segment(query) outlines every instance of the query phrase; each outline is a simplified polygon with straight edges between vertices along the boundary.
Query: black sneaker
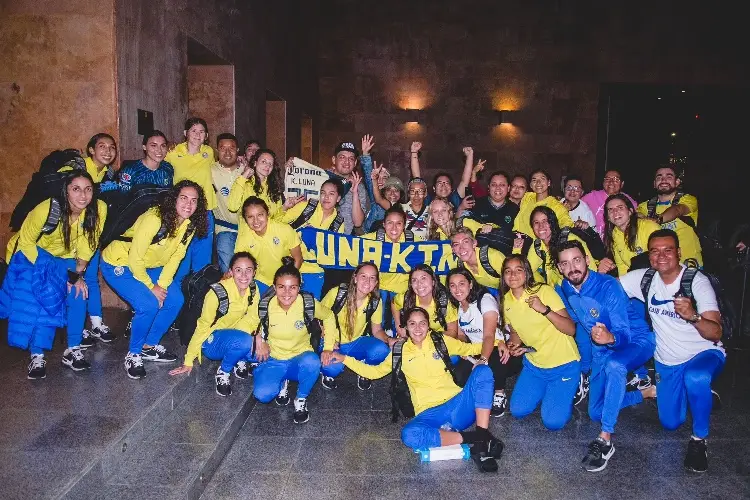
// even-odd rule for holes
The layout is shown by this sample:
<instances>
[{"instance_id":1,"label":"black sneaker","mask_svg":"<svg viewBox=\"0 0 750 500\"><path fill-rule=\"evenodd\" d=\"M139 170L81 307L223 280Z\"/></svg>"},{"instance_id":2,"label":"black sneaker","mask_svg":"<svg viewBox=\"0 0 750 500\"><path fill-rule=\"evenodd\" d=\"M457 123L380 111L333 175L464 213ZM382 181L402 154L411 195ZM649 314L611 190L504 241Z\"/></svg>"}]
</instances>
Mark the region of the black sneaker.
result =
<instances>
[{"instance_id":1,"label":"black sneaker","mask_svg":"<svg viewBox=\"0 0 750 500\"><path fill-rule=\"evenodd\" d=\"M364 391L368 390L372 388L372 380L359 376L357 378L357 385L358 389Z\"/></svg>"},{"instance_id":2,"label":"black sneaker","mask_svg":"<svg viewBox=\"0 0 750 500\"><path fill-rule=\"evenodd\" d=\"M321 385L324 389L329 390L333 390L337 388L337 384L335 378L331 377L328 377L324 375L321 375Z\"/></svg>"},{"instance_id":3,"label":"black sneaker","mask_svg":"<svg viewBox=\"0 0 750 500\"><path fill-rule=\"evenodd\" d=\"M232 391L231 389L230 374L222 371L220 367L216 373L215 377L216 385L216 393L221 396L226 397L231 395Z\"/></svg>"},{"instance_id":4,"label":"black sneaker","mask_svg":"<svg viewBox=\"0 0 750 500\"><path fill-rule=\"evenodd\" d=\"M501 455L503 447L502 442L494 438L487 441L481 441L477 442L472 445L470 454L471 458L477 465L481 473L482 472L498 472L498 466L496 458L493 454L493 450L499 457Z\"/></svg>"},{"instance_id":5,"label":"black sneaker","mask_svg":"<svg viewBox=\"0 0 750 500\"><path fill-rule=\"evenodd\" d=\"M286 406L290 403L290 399L288 387L288 380L285 380L279 393L275 399L275 403L279 406Z\"/></svg>"},{"instance_id":6,"label":"black sneaker","mask_svg":"<svg viewBox=\"0 0 750 500\"><path fill-rule=\"evenodd\" d=\"M115 340L116 336L110 329L107 325L102 324L100 327L92 328L91 334L99 340L105 343L109 343Z\"/></svg>"},{"instance_id":7,"label":"black sneaker","mask_svg":"<svg viewBox=\"0 0 750 500\"><path fill-rule=\"evenodd\" d=\"M298 398L294 400L294 408L293 419L295 424L306 423L309 419L309 413L306 402L306 398Z\"/></svg>"},{"instance_id":8,"label":"black sneaker","mask_svg":"<svg viewBox=\"0 0 750 500\"><path fill-rule=\"evenodd\" d=\"M79 347L84 350L94 346L96 343L96 337L90 330L84 329L82 333L82 338Z\"/></svg>"},{"instance_id":9,"label":"black sneaker","mask_svg":"<svg viewBox=\"0 0 750 500\"><path fill-rule=\"evenodd\" d=\"M582 459L582 467L589 472L597 472L606 468L608 461L615 452L615 448L612 442L608 444L600 437L598 437L589 444L587 455Z\"/></svg>"},{"instance_id":10,"label":"black sneaker","mask_svg":"<svg viewBox=\"0 0 750 500\"><path fill-rule=\"evenodd\" d=\"M508 400L506 394L503 392L495 392L494 394L492 406L491 411L491 416L496 417L501 417L507 412L508 408Z\"/></svg>"},{"instance_id":11,"label":"black sneaker","mask_svg":"<svg viewBox=\"0 0 750 500\"><path fill-rule=\"evenodd\" d=\"M140 354L134 354L129 352L126 356L124 365L127 373L128 377L132 379L140 379L146 377L146 372L144 367L142 358Z\"/></svg>"},{"instance_id":12,"label":"black sneaker","mask_svg":"<svg viewBox=\"0 0 750 500\"><path fill-rule=\"evenodd\" d=\"M236 377L240 379L247 379L250 374L248 368L248 363L245 361L239 361L235 367L233 368L233 372Z\"/></svg>"},{"instance_id":13,"label":"black sneaker","mask_svg":"<svg viewBox=\"0 0 750 500\"><path fill-rule=\"evenodd\" d=\"M705 439L696 440L691 438L688 443L688 447L684 462L684 467L689 471L699 473L706 472L708 467L707 454L707 445Z\"/></svg>"},{"instance_id":14,"label":"black sneaker","mask_svg":"<svg viewBox=\"0 0 750 500\"><path fill-rule=\"evenodd\" d=\"M574 405L580 404L586 397L589 391L590 375L581 373L579 382L579 386L574 399Z\"/></svg>"},{"instance_id":15,"label":"black sneaker","mask_svg":"<svg viewBox=\"0 0 750 500\"><path fill-rule=\"evenodd\" d=\"M74 371L82 371L90 369L91 365L85 359L83 353L78 347L66 349L64 352L62 359L62 364L69 367Z\"/></svg>"},{"instance_id":16,"label":"black sneaker","mask_svg":"<svg viewBox=\"0 0 750 500\"><path fill-rule=\"evenodd\" d=\"M42 379L46 378L46 361L43 354L31 354L31 360L28 366L28 372L27 379L32 380Z\"/></svg>"},{"instance_id":17,"label":"black sneaker","mask_svg":"<svg viewBox=\"0 0 750 500\"><path fill-rule=\"evenodd\" d=\"M647 373L645 378L640 378L638 374L634 374L634 376L628 381L626 385L626 389L632 391L636 390L641 391L650 387L653 385L651 377Z\"/></svg>"},{"instance_id":18,"label":"black sneaker","mask_svg":"<svg viewBox=\"0 0 750 500\"><path fill-rule=\"evenodd\" d=\"M164 346L158 344L149 348L143 348L141 355L144 361L158 362L162 362L167 363L176 361L178 358L175 354L168 352Z\"/></svg>"}]
</instances>

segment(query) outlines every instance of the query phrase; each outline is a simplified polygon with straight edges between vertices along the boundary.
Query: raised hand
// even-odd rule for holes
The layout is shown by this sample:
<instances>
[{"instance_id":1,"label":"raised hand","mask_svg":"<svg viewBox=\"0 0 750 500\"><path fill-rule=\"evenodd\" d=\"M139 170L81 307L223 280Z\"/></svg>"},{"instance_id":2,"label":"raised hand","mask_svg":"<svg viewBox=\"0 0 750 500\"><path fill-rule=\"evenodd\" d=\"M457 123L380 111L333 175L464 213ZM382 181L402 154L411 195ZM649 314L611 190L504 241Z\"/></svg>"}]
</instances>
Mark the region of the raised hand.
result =
<instances>
[{"instance_id":1,"label":"raised hand","mask_svg":"<svg viewBox=\"0 0 750 500\"><path fill-rule=\"evenodd\" d=\"M416 153L420 151L422 147L422 143L417 141L413 141L415 142L412 142L410 149L412 153Z\"/></svg>"},{"instance_id":2,"label":"raised hand","mask_svg":"<svg viewBox=\"0 0 750 500\"><path fill-rule=\"evenodd\" d=\"M484 170L486 162L486 160L480 159L474 167L473 166L472 173L475 175Z\"/></svg>"},{"instance_id":3,"label":"raised hand","mask_svg":"<svg viewBox=\"0 0 750 500\"><path fill-rule=\"evenodd\" d=\"M367 134L362 138L361 145L362 155L369 155L371 150L374 145L374 136Z\"/></svg>"},{"instance_id":4,"label":"raised hand","mask_svg":"<svg viewBox=\"0 0 750 500\"><path fill-rule=\"evenodd\" d=\"M468 146L462 148L462 150L465 156L473 156L474 151L473 148L474 147Z\"/></svg>"}]
</instances>

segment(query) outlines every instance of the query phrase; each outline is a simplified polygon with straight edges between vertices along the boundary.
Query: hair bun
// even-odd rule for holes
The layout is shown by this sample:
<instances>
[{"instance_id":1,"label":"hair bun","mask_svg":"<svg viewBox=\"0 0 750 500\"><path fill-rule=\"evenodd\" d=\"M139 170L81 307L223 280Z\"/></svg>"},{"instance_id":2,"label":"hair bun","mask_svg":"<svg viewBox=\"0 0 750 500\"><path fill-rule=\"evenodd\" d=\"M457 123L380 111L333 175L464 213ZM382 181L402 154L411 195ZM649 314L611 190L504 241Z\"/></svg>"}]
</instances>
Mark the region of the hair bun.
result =
<instances>
[{"instance_id":1,"label":"hair bun","mask_svg":"<svg viewBox=\"0 0 750 500\"><path fill-rule=\"evenodd\" d=\"M295 267L295 259L290 256L286 256L281 258L282 267L289 267L287 266Z\"/></svg>"}]
</instances>

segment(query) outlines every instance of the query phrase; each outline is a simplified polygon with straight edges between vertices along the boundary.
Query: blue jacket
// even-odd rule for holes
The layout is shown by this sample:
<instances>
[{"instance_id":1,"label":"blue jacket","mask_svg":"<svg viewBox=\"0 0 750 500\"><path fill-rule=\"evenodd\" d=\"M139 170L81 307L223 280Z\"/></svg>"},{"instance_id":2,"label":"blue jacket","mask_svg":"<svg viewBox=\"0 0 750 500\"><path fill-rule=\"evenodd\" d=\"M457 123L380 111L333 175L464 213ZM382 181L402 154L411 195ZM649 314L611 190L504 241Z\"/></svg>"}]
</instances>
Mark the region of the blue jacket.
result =
<instances>
[{"instance_id":1,"label":"blue jacket","mask_svg":"<svg viewBox=\"0 0 750 500\"><path fill-rule=\"evenodd\" d=\"M577 322L577 327L582 328L589 334L596 323L603 323L615 338L614 343L609 345L599 345L592 342L594 355L601 354L610 349L616 350L621 349L632 343L654 342L654 334L650 329L644 317L642 303L634 304L625 292L617 279L611 276L590 271L579 292L574 288L568 280L564 280L558 290L570 315Z\"/></svg>"},{"instance_id":2,"label":"blue jacket","mask_svg":"<svg viewBox=\"0 0 750 500\"><path fill-rule=\"evenodd\" d=\"M370 232L373 224L377 221L384 219L385 215L385 209L375 202L374 189L376 189L371 178L373 167L372 157L369 155L362 155L360 158L360 162L363 172L363 180L370 200L372 201L369 212L366 216L363 226L364 232Z\"/></svg>"},{"instance_id":3,"label":"blue jacket","mask_svg":"<svg viewBox=\"0 0 750 500\"><path fill-rule=\"evenodd\" d=\"M0 318L8 318L8 344L27 350L35 334L44 334L47 336L41 342L37 339L36 344L51 350L56 328L66 325L67 270L71 259L56 258L44 250L38 247L38 256L35 264L31 263L22 252L16 252L12 258L5 278L0 289Z\"/></svg>"}]
</instances>

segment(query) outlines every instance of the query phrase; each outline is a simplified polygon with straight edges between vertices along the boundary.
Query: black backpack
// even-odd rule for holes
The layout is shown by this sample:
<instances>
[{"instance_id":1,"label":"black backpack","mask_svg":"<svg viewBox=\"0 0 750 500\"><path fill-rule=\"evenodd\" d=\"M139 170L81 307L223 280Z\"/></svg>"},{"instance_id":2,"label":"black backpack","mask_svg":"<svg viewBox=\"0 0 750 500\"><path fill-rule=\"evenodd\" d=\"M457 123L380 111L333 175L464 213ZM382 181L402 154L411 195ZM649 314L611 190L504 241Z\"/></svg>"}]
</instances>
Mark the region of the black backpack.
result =
<instances>
[{"instance_id":1,"label":"black backpack","mask_svg":"<svg viewBox=\"0 0 750 500\"><path fill-rule=\"evenodd\" d=\"M562 227L558 237L558 244L568 241L570 235L573 234L582 240L595 260L602 260L606 255L606 251L602 241L593 228L588 228L584 230L574 227ZM534 238L533 247L535 252L542 261L542 266L541 273L546 282L547 278L547 253L541 249L541 240Z\"/></svg>"},{"instance_id":2,"label":"black backpack","mask_svg":"<svg viewBox=\"0 0 750 500\"><path fill-rule=\"evenodd\" d=\"M692 290L692 284L695 277L699 272L705 276L709 281L715 293L721 317L722 335L722 341L726 341L731 338L737 326L737 316L733 306L727 297L723 287L716 276L703 270L698 269L697 262L692 259L688 259L685 263L687 267L683 273L680 282L678 294L690 298L695 309L697 307ZM640 285L646 308L646 320L651 327L652 323L648 309L648 294L654 277L657 271L653 268L649 268L642 278Z\"/></svg>"},{"instance_id":3,"label":"black backpack","mask_svg":"<svg viewBox=\"0 0 750 500\"><path fill-rule=\"evenodd\" d=\"M115 208L107 218L100 239L100 249L104 250L114 240L130 241L133 239L122 236L128 229L134 225L137 219L149 209L158 205L171 188L159 187L149 184L140 184L132 187L126 198ZM166 228L162 225L151 243L157 243L166 237ZM186 237L194 230L191 223L189 230L185 233Z\"/></svg>"},{"instance_id":4,"label":"black backpack","mask_svg":"<svg viewBox=\"0 0 750 500\"><path fill-rule=\"evenodd\" d=\"M341 329L339 324L338 315L345 305L348 293L348 284L344 283L344 284L339 285L335 299L331 309L334 314L339 337L339 343L341 343ZM365 310L365 316L366 318L364 336L372 336L372 317L374 313L380 305L380 296L378 296L374 299L369 300Z\"/></svg>"},{"instance_id":5,"label":"black backpack","mask_svg":"<svg viewBox=\"0 0 750 500\"><path fill-rule=\"evenodd\" d=\"M314 317L315 311L315 298L311 293L301 290L299 293L303 299L304 314L303 312L304 322L310 336L310 342L311 346L315 352L319 351L321 343L322 333L321 323ZM258 311L260 322L259 330L263 340L267 341L269 334L269 328L268 309L270 300L276 295L274 287L270 287L263 295L260 300L258 307Z\"/></svg>"},{"instance_id":6,"label":"black backpack","mask_svg":"<svg viewBox=\"0 0 750 500\"><path fill-rule=\"evenodd\" d=\"M47 217L36 240L38 242L43 235L48 235L55 231L61 219L61 205L59 199L54 197L50 199L50 205ZM17 238L13 253L14 254L17 249L19 240Z\"/></svg>"},{"instance_id":7,"label":"black backpack","mask_svg":"<svg viewBox=\"0 0 750 500\"><path fill-rule=\"evenodd\" d=\"M487 274L495 278L501 278L500 271L496 270L491 264L489 258L489 246L481 246L479 249L479 260L480 264ZM457 266L465 268L465 264L458 258Z\"/></svg>"},{"instance_id":8,"label":"black backpack","mask_svg":"<svg viewBox=\"0 0 750 500\"><path fill-rule=\"evenodd\" d=\"M182 345L188 345L196 329L198 320L201 316L206 294L212 289L216 295L219 301L213 324L217 322L220 318L227 314L229 307L229 301L227 292L224 286L218 283L224 275L217 266L210 264L184 278L181 286L185 301L179 317L179 332ZM256 291L256 284L252 282L249 289L248 298L248 303L252 305Z\"/></svg>"},{"instance_id":9,"label":"black backpack","mask_svg":"<svg viewBox=\"0 0 750 500\"><path fill-rule=\"evenodd\" d=\"M25 219L32 210L46 199L60 196L62 186L68 177L77 170L86 171L85 161L78 150L71 149L53 151L43 159L39 170L33 174L24 194L12 213L9 225L12 231L19 231ZM59 169L67 166L71 167L73 171L58 172Z\"/></svg>"},{"instance_id":10,"label":"black backpack","mask_svg":"<svg viewBox=\"0 0 750 500\"><path fill-rule=\"evenodd\" d=\"M400 339L392 346L392 368L390 390L392 407L391 412L391 419L394 423L398 421L400 414L407 418L413 418L415 414L409 388L404 375L401 369L402 363L402 359L403 347L407 339ZM445 365L445 370L450 373L455 383L456 377L447 347L444 342L443 335L437 332L430 331L430 336L438 354L441 358Z\"/></svg>"},{"instance_id":11,"label":"black backpack","mask_svg":"<svg viewBox=\"0 0 750 500\"><path fill-rule=\"evenodd\" d=\"M316 199L310 199L301 214L290 224L293 229L297 230L309 221L316 209L320 201ZM336 233L344 222L343 216L337 211L337 215L328 227L328 230Z\"/></svg>"}]
</instances>

